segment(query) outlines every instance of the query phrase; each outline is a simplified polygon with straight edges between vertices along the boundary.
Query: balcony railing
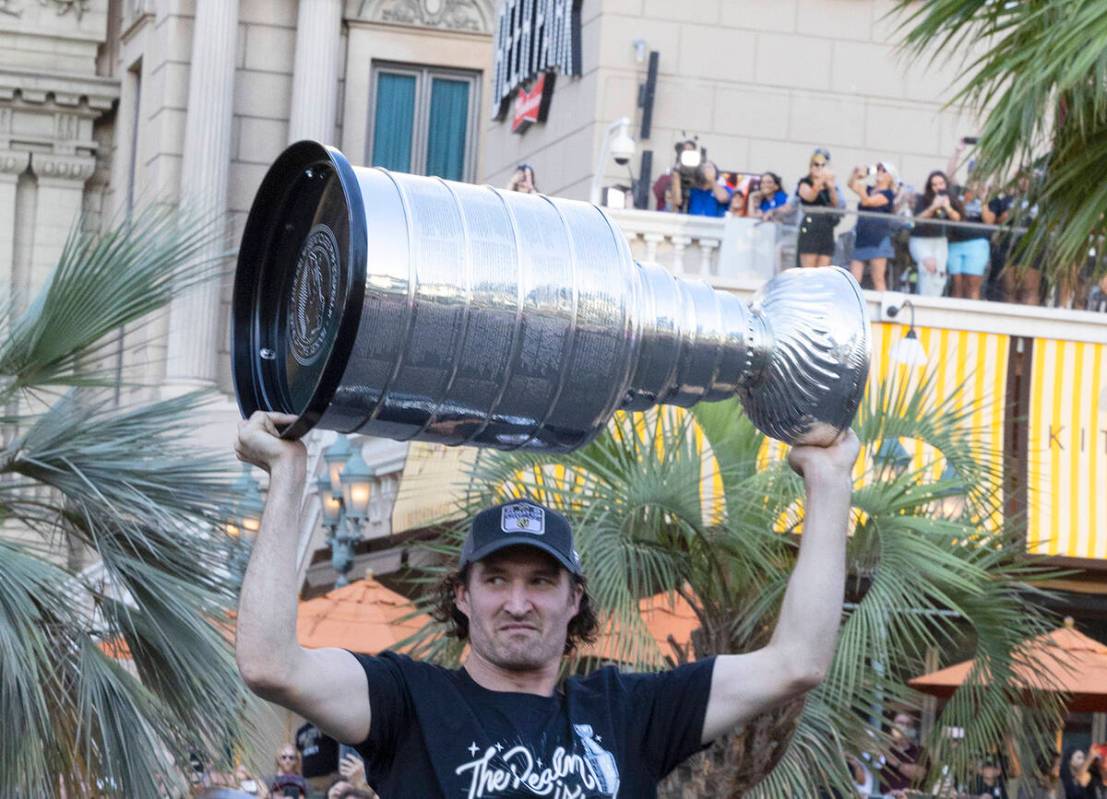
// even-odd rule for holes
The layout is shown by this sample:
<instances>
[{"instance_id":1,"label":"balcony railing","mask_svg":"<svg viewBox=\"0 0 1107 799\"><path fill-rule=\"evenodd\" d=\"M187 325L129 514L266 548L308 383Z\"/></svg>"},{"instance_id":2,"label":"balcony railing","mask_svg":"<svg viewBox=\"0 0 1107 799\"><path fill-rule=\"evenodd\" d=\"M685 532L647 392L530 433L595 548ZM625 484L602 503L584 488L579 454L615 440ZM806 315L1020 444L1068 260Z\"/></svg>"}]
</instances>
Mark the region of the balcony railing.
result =
<instances>
[{"instance_id":1,"label":"balcony railing","mask_svg":"<svg viewBox=\"0 0 1107 799\"><path fill-rule=\"evenodd\" d=\"M757 219L730 216L719 218L636 210L608 209L608 214L625 233L635 260L660 263L678 274L694 275L704 279L721 278L724 283L743 276L753 276L765 279L794 263L796 230L794 226L763 222Z\"/></svg>"}]
</instances>

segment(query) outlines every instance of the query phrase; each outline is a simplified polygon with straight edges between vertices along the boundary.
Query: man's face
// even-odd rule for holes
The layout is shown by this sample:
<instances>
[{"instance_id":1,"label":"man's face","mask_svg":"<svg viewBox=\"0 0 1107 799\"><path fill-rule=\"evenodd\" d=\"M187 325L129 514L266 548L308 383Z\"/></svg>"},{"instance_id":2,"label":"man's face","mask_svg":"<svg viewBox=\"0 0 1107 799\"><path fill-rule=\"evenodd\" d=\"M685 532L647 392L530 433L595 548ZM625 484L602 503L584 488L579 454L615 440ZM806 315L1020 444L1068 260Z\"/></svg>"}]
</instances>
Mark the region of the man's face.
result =
<instances>
[{"instance_id":1,"label":"man's face","mask_svg":"<svg viewBox=\"0 0 1107 799\"><path fill-rule=\"evenodd\" d=\"M473 564L467 585L456 588L455 599L457 608L469 618L469 640L474 652L496 666L511 671L527 671L542 668L560 660L563 654L569 621L579 612L582 590L572 582L569 574L554 559L531 547L510 547Z\"/></svg>"},{"instance_id":2,"label":"man's face","mask_svg":"<svg viewBox=\"0 0 1107 799\"><path fill-rule=\"evenodd\" d=\"M914 727L912 718L904 714L897 714L894 719L891 732L894 739L898 742L909 740L913 737L913 731Z\"/></svg>"}]
</instances>

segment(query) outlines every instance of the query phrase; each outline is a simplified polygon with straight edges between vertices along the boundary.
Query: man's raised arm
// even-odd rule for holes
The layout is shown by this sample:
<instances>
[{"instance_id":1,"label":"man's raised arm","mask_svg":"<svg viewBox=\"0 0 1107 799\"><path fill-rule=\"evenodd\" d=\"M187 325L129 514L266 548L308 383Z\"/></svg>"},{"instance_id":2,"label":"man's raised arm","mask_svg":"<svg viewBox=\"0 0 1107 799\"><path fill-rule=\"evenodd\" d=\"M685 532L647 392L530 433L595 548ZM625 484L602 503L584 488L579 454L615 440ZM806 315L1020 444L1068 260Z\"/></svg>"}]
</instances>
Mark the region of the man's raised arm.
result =
<instances>
[{"instance_id":1,"label":"man's raised arm","mask_svg":"<svg viewBox=\"0 0 1107 799\"><path fill-rule=\"evenodd\" d=\"M257 412L241 424L235 449L239 459L263 468L271 475L266 505L241 590L236 629L236 661L245 682L257 695L295 711L341 742L359 743L368 736L370 717L368 686L364 671L354 656L342 649L304 650L296 639L298 592L296 554L298 541L300 504L306 477L306 451L302 443L280 439L276 425L295 419L282 414Z\"/></svg>"},{"instance_id":2,"label":"man's raised arm","mask_svg":"<svg viewBox=\"0 0 1107 799\"><path fill-rule=\"evenodd\" d=\"M784 597L779 619L769 645L750 654L718 656L714 667L702 738L704 744L732 730L735 726L818 685L826 675L834 655L844 596L846 538L852 490L852 468L860 447L854 432L848 431L833 445L827 448L808 446L794 447L789 456L790 465L803 477L806 489L806 513L800 551Z\"/></svg>"}]
</instances>

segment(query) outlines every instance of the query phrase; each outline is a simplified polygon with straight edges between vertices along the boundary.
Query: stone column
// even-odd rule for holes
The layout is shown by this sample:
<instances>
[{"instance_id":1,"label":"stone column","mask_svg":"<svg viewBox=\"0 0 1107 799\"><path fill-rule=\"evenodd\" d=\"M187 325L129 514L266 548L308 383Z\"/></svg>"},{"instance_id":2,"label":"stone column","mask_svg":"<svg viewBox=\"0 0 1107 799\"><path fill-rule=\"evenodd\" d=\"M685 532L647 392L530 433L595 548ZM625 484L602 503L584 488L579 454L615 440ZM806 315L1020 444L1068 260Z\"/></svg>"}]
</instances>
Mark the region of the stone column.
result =
<instances>
[{"instance_id":1,"label":"stone column","mask_svg":"<svg viewBox=\"0 0 1107 799\"><path fill-rule=\"evenodd\" d=\"M342 0L299 0L289 132L289 143L305 139L313 139L329 144L334 144L337 102L339 63L341 47Z\"/></svg>"},{"instance_id":2,"label":"stone column","mask_svg":"<svg viewBox=\"0 0 1107 799\"><path fill-rule=\"evenodd\" d=\"M57 265L69 235L81 216L84 198L84 186L95 170L95 160L92 156L33 153L31 165L37 181L37 192L34 219L34 244L30 266L28 298L33 298L42 287Z\"/></svg>"},{"instance_id":3,"label":"stone column","mask_svg":"<svg viewBox=\"0 0 1107 799\"><path fill-rule=\"evenodd\" d=\"M181 177L181 203L214 215L223 232L226 222L228 175L232 152L232 121L238 17L238 0L197 0L192 43L188 103ZM219 280L210 280L178 298L171 304L166 379L175 387L207 387L214 384L218 373L218 337L222 329L223 313ZM201 256L202 261L211 265L226 248L226 239L220 235Z\"/></svg>"},{"instance_id":4,"label":"stone column","mask_svg":"<svg viewBox=\"0 0 1107 799\"><path fill-rule=\"evenodd\" d=\"M31 158L28 152L5 151L0 153L0 292L11 298L15 289L15 244L17 189L20 175L25 171Z\"/></svg>"}]
</instances>

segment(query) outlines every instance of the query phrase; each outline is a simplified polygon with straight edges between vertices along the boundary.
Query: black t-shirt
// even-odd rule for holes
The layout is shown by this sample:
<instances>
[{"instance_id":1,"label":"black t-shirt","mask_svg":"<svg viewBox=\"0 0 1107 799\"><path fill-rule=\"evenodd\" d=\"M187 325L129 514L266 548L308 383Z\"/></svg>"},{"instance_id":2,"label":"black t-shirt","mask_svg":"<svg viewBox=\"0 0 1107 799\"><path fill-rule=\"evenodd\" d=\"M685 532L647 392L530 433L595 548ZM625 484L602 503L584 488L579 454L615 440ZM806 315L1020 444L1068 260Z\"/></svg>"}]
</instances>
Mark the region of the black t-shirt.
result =
<instances>
[{"instance_id":1,"label":"black t-shirt","mask_svg":"<svg viewBox=\"0 0 1107 799\"><path fill-rule=\"evenodd\" d=\"M933 216L928 219L918 219L922 213L926 211L930 204L926 199L925 195L921 194L915 200L914 214L917 219L911 234L915 238L941 238L946 237L947 233L946 225L930 220L944 220L949 218L945 208L938 209Z\"/></svg>"},{"instance_id":2,"label":"black t-shirt","mask_svg":"<svg viewBox=\"0 0 1107 799\"><path fill-rule=\"evenodd\" d=\"M656 796L656 783L687 757L699 750L714 661L708 659L657 674L623 673L609 666L582 678L570 677L552 697L488 690L475 683L464 669L451 670L387 652L378 657L356 656L365 670L370 685L372 715L370 737L356 747L365 759L369 782L383 799L498 799L532 797L599 799L618 796L647 799Z\"/></svg>"},{"instance_id":3,"label":"black t-shirt","mask_svg":"<svg viewBox=\"0 0 1107 799\"><path fill-rule=\"evenodd\" d=\"M878 246L891 232L891 223L878 218L868 217L862 217L858 219L855 233L855 248ZM895 194L891 189L878 190L874 187L865 186L866 196L882 195L886 201L884 205L878 206L865 206L859 203L858 210L865 212L891 214L894 207Z\"/></svg>"},{"instance_id":4,"label":"black t-shirt","mask_svg":"<svg viewBox=\"0 0 1107 799\"><path fill-rule=\"evenodd\" d=\"M898 766L885 762L881 771L880 780L882 788L887 791L908 789L911 785L912 780L903 773ZM919 746L912 742L908 742L904 745L891 747L891 753L900 763L913 765L918 763L921 750Z\"/></svg>"},{"instance_id":5,"label":"black t-shirt","mask_svg":"<svg viewBox=\"0 0 1107 799\"><path fill-rule=\"evenodd\" d=\"M338 744L336 740L326 735L313 724L307 723L298 728L295 735L296 747L302 756L302 775L309 778L328 775L338 771Z\"/></svg>"},{"instance_id":6,"label":"black t-shirt","mask_svg":"<svg viewBox=\"0 0 1107 799\"><path fill-rule=\"evenodd\" d=\"M967 189L958 185L953 191L964 212L961 221L976 223L983 223L983 211L984 207L983 198L975 195L972 200L966 201ZM980 239L990 239L991 231L985 228L965 228L951 225L948 230L948 237L951 242L962 242ZM989 210L994 210L989 202Z\"/></svg>"}]
</instances>

